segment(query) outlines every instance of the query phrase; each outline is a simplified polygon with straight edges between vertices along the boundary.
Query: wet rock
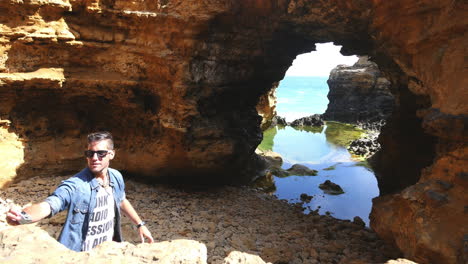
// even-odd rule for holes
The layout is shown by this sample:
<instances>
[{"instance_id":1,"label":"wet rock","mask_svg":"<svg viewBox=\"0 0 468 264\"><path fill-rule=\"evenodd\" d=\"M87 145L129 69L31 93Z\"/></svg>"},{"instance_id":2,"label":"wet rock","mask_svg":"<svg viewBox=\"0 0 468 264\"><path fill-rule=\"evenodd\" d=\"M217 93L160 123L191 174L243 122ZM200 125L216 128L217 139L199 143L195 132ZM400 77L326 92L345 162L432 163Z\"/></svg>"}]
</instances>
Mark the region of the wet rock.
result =
<instances>
[{"instance_id":1,"label":"wet rock","mask_svg":"<svg viewBox=\"0 0 468 264\"><path fill-rule=\"evenodd\" d=\"M310 169L306 166L299 164L294 164L292 167L286 170L289 175L308 176L316 176L318 172L317 170Z\"/></svg>"},{"instance_id":2,"label":"wet rock","mask_svg":"<svg viewBox=\"0 0 468 264\"><path fill-rule=\"evenodd\" d=\"M281 167L281 166L283 163L282 156L278 153L268 150L264 151L259 154L264 158L267 163L267 166L274 167Z\"/></svg>"},{"instance_id":3,"label":"wet rock","mask_svg":"<svg viewBox=\"0 0 468 264\"><path fill-rule=\"evenodd\" d=\"M334 183L329 180L326 180L325 182L319 185L319 188L323 190L325 193L334 195L343 194L344 192L342 188L337 184Z\"/></svg>"},{"instance_id":4,"label":"wet rock","mask_svg":"<svg viewBox=\"0 0 468 264\"><path fill-rule=\"evenodd\" d=\"M380 150L380 145L377 140L378 138L378 132L376 132L370 131L370 132L366 134L362 137L351 142L349 146L347 148L350 152L356 155L361 156L365 158L369 158L379 150Z\"/></svg>"},{"instance_id":5,"label":"wet rock","mask_svg":"<svg viewBox=\"0 0 468 264\"><path fill-rule=\"evenodd\" d=\"M319 127L324 125L324 121L321 114L315 114L310 116L297 119L290 123L290 126L294 127L313 126Z\"/></svg>"},{"instance_id":6,"label":"wet rock","mask_svg":"<svg viewBox=\"0 0 468 264\"><path fill-rule=\"evenodd\" d=\"M300 196L300 200L304 202L308 203L312 200L313 196L310 196L305 193L302 193Z\"/></svg>"},{"instance_id":7,"label":"wet rock","mask_svg":"<svg viewBox=\"0 0 468 264\"><path fill-rule=\"evenodd\" d=\"M290 176L290 173L286 170L283 169L279 167L274 167L270 169L271 173L272 174L278 177L285 177Z\"/></svg>"}]
</instances>

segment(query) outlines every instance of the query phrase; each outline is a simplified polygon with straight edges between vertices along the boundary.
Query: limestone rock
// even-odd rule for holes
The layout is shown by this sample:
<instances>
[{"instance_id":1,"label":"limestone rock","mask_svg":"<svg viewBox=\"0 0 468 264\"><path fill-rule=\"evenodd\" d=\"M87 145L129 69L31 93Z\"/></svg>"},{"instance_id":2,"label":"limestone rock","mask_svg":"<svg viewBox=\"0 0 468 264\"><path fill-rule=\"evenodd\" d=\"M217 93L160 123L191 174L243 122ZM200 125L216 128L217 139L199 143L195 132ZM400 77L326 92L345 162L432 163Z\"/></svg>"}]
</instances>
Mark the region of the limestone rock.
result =
<instances>
[{"instance_id":1,"label":"limestone rock","mask_svg":"<svg viewBox=\"0 0 468 264\"><path fill-rule=\"evenodd\" d=\"M105 242L89 252L79 252L71 251L51 237L48 233L33 225L26 225L24 226L12 227L4 229L0 232L0 262L21 263L82 263L91 261L94 262L113 262L115 261L129 263L153 263L170 264L174 263L191 264L205 264L207 259L207 251L206 246L196 241L190 240L178 240L168 241L150 244L140 244L136 246L126 242L121 243L113 242Z\"/></svg>"},{"instance_id":2,"label":"limestone rock","mask_svg":"<svg viewBox=\"0 0 468 264\"><path fill-rule=\"evenodd\" d=\"M269 166L276 167L281 167L281 166L283 162L282 156L278 153L268 150L267 151L263 151L260 155L266 160Z\"/></svg>"},{"instance_id":3,"label":"limestone rock","mask_svg":"<svg viewBox=\"0 0 468 264\"><path fill-rule=\"evenodd\" d=\"M352 66L339 65L331 71L328 81L329 89L328 97L329 103L326 111L323 115L323 119L355 124L360 124L367 128L377 124L386 119L392 113L394 102L394 98L390 90L390 82L383 77L376 64L368 60L367 56L363 56Z\"/></svg>"},{"instance_id":4,"label":"limestone rock","mask_svg":"<svg viewBox=\"0 0 468 264\"><path fill-rule=\"evenodd\" d=\"M466 216L458 208L464 208L467 188L461 167L466 166L467 141L464 126L468 109L466 90L468 84L466 62L466 1L441 0L347 1L181 1L25 1L7 0L0 3L0 123L9 123L9 127L0 131L7 139L0 143L0 155L12 151L0 185L28 178L34 175L66 175L80 170L83 165L81 151L86 134L95 130L111 130L117 139L118 152L114 161L116 167L145 178L200 181L204 176L211 180L239 182L241 178L254 178L258 159L254 152L261 139L261 118L256 110L258 99L282 79L296 55L314 50L316 43L331 42L342 46L342 55L369 55L392 85L396 105L379 139L383 150L373 156L381 194L391 197L376 200L374 216L374 228L390 242L395 242L409 257L428 263L462 263L463 235L467 233L458 222ZM433 181L442 180L455 186L447 192L448 202L442 205L426 199L426 185L445 195L443 191L432 188ZM402 196L406 188L411 191Z\"/></svg>"},{"instance_id":5,"label":"limestone rock","mask_svg":"<svg viewBox=\"0 0 468 264\"><path fill-rule=\"evenodd\" d=\"M224 264L268 264L264 261L258 256L246 253L245 252L233 251L224 259ZM268 263L272 264L269 262L268 262Z\"/></svg>"},{"instance_id":6,"label":"limestone rock","mask_svg":"<svg viewBox=\"0 0 468 264\"><path fill-rule=\"evenodd\" d=\"M279 83L275 83L273 86L267 93L260 97L259 101L256 107L258 114L262 117L262 121L260 126L263 131L267 129L272 126L275 126L277 123L275 116L276 118L276 104L277 100L276 95L276 90L278 86Z\"/></svg>"},{"instance_id":7,"label":"limestone rock","mask_svg":"<svg viewBox=\"0 0 468 264\"><path fill-rule=\"evenodd\" d=\"M246 260L271 262L286 261L293 263L314 263L326 251L329 262L343 263L347 259L340 252L352 252L356 254L355 258L367 263L380 263L388 259L402 256L398 251L390 247L372 231L347 221L319 215L305 215L294 206L256 190L244 187L204 187L184 186L176 188L172 186L145 184L128 179L126 183L126 195L147 225L157 243L142 245L135 226L128 217L122 216L124 243L104 243L88 253L78 253L67 250L53 238L58 236L64 219L45 219L33 225L27 225L11 228L4 221L0 221L0 262L10 263L11 259L24 263L66 263L64 255L74 263L82 263L100 259L112 262L137 263L153 262L158 263L199 263L207 253L207 263L222 264L229 253L238 251L234 255ZM49 177L37 177L16 183L0 191L0 220L5 220L5 213L11 205L22 206L27 203L42 201L49 193L50 187L58 184L68 176L53 176Z\"/></svg>"}]
</instances>

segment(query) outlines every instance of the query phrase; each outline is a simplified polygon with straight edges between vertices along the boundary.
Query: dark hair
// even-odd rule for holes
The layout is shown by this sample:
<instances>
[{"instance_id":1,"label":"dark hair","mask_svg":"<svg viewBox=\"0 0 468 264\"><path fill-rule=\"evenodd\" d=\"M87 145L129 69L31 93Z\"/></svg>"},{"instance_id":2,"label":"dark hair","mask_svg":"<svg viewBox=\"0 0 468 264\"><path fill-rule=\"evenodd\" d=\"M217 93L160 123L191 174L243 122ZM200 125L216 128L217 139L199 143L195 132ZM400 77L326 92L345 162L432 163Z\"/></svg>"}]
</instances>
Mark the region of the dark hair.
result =
<instances>
[{"instance_id":1,"label":"dark hair","mask_svg":"<svg viewBox=\"0 0 468 264\"><path fill-rule=\"evenodd\" d=\"M107 131L98 131L100 132L95 132L87 135L88 144L92 144L91 143L103 140L107 140L108 142L108 148L112 150L114 149L114 145L113 138L111 133Z\"/></svg>"}]
</instances>

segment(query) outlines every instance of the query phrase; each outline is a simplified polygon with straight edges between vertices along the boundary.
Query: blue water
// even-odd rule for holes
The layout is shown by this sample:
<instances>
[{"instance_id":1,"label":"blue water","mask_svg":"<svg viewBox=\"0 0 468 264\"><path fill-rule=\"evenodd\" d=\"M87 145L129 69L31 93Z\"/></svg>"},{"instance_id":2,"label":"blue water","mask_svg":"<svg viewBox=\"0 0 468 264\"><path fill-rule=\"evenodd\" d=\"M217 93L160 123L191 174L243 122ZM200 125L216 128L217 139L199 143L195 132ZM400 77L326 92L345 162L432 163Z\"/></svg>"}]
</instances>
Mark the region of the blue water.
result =
<instances>
[{"instance_id":1,"label":"blue water","mask_svg":"<svg viewBox=\"0 0 468 264\"><path fill-rule=\"evenodd\" d=\"M276 109L279 116L285 117L289 123L290 122L299 118L313 114L319 114L324 113L327 107L328 103L327 95L329 90L327 83L328 77L313 77L291 76L286 76L280 83L276 93L277 99L278 100Z\"/></svg>"},{"instance_id":2,"label":"blue water","mask_svg":"<svg viewBox=\"0 0 468 264\"><path fill-rule=\"evenodd\" d=\"M280 154L283 159L282 169L287 169L296 164L301 164L318 171L318 176L302 176L274 177L274 184L276 188L274 194L280 199L286 199L292 203L300 202L300 194L305 193L314 197L310 202L303 205L306 213L318 209L320 214L330 213L335 218L352 220L355 216L359 216L369 226L369 215L372 205L372 199L379 195L377 181L371 169L367 167L365 163L356 161L347 150L345 146L340 145L328 130L344 129L341 127L328 123L321 132L311 132L295 130L291 127L279 128L275 126L276 133L267 140L273 141L271 150ZM325 194L318 186L327 179L341 186L345 193L338 195Z\"/></svg>"},{"instance_id":3,"label":"blue water","mask_svg":"<svg viewBox=\"0 0 468 264\"><path fill-rule=\"evenodd\" d=\"M296 130L291 127L280 128L276 127L265 132L264 141L268 149L280 154L283 159L282 169L288 169L294 164L301 164L318 171L318 176L304 176L274 177L274 184L276 188L274 194L280 199L286 199L291 203L300 202L300 194L305 193L314 197L310 202L303 205L306 213L318 209L320 214L328 212L335 218L352 220L356 216L361 217L369 226L369 215L372 205L372 199L379 195L379 191L376 178L370 169L354 159L340 140L349 128L335 124L329 123L321 130L305 131ZM286 76L277 89L277 114L286 118L288 122L306 116L324 113L329 102L327 96L329 89L326 82L329 77L308 77ZM341 186L345 193L338 195L325 194L318 186L327 179ZM324 170L331 167L334 169Z\"/></svg>"}]
</instances>

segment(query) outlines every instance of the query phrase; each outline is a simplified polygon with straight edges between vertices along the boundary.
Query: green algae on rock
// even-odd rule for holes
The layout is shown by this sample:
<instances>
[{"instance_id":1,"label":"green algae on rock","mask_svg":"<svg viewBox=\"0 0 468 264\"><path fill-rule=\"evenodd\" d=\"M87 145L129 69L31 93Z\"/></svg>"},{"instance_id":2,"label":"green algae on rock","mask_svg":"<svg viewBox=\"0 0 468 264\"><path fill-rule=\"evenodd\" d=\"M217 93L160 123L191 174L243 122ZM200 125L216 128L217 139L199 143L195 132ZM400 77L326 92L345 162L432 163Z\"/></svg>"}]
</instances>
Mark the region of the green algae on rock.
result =
<instances>
[{"instance_id":1,"label":"green algae on rock","mask_svg":"<svg viewBox=\"0 0 468 264\"><path fill-rule=\"evenodd\" d=\"M361 137L364 132L365 131L353 125L336 122L326 121L326 127L325 134L329 142L336 145L341 146L345 146L349 145L352 141L357 139Z\"/></svg>"},{"instance_id":2,"label":"green algae on rock","mask_svg":"<svg viewBox=\"0 0 468 264\"><path fill-rule=\"evenodd\" d=\"M335 170L337 165L341 164L341 162L339 162L333 165L323 169L324 170L326 171Z\"/></svg>"},{"instance_id":3,"label":"green algae on rock","mask_svg":"<svg viewBox=\"0 0 468 264\"><path fill-rule=\"evenodd\" d=\"M265 151L269 150L271 151L273 150L274 142L274 138L277 133L277 130L282 128L280 126L276 126L268 129L263 132L263 139L259 146L258 147L261 151Z\"/></svg>"}]
</instances>

